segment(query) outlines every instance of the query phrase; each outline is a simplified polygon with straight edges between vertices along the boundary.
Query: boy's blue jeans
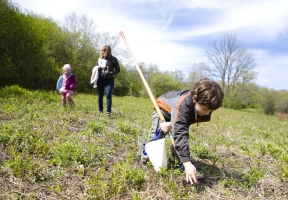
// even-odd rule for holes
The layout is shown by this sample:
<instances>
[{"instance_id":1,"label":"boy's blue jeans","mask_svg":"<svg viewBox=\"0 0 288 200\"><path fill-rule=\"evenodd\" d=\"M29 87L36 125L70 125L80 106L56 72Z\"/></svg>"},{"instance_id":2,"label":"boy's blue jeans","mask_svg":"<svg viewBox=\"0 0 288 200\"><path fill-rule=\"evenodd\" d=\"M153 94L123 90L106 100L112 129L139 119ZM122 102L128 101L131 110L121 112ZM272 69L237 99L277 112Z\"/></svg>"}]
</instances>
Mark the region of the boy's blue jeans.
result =
<instances>
[{"instance_id":1,"label":"boy's blue jeans","mask_svg":"<svg viewBox=\"0 0 288 200\"><path fill-rule=\"evenodd\" d=\"M114 87L114 79L110 79L106 80L104 79L100 79L97 81L98 95L98 108L100 112L103 112L103 99L105 87L106 87L106 93L107 107L106 112L107 112L111 113L112 103L112 91Z\"/></svg>"}]
</instances>

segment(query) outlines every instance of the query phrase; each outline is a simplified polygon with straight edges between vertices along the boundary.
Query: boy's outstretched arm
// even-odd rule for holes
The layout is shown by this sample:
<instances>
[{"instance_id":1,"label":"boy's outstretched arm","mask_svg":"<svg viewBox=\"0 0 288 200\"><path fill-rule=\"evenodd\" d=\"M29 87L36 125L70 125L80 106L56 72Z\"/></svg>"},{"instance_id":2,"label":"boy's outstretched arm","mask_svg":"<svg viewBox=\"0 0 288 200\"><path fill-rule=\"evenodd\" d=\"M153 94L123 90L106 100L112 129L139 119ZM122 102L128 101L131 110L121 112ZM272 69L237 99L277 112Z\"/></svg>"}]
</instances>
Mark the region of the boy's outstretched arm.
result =
<instances>
[{"instance_id":1,"label":"boy's outstretched arm","mask_svg":"<svg viewBox=\"0 0 288 200\"><path fill-rule=\"evenodd\" d=\"M193 183L193 182L197 184L198 184L197 175L197 171L194 165L189 161L187 162L185 162L183 163L185 168L186 176L186 180L188 184L189 181L192 185Z\"/></svg>"}]
</instances>

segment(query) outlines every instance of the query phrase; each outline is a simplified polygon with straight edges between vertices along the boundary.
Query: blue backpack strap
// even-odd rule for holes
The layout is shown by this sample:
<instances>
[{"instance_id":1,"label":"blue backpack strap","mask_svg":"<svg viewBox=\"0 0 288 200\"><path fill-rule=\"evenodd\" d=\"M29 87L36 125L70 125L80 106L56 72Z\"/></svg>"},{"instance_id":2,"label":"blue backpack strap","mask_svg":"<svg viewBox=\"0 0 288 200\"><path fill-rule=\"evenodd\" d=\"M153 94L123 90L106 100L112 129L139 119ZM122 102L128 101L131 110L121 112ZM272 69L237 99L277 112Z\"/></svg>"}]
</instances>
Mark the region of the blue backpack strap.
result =
<instances>
[{"instance_id":1,"label":"blue backpack strap","mask_svg":"<svg viewBox=\"0 0 288 200\"><path fill-rule=\"evenodd\" d=\"M157 131L153 140L162 139L160 138L159 137L160 133L162 133L161 129L157 129L159 130ZM166 134L165 135L164 133L162 138L165 138Z\"/></svg>"},{"instance_id":2,"label":"blue backpack strap","mask_svg":"<svg viewBox=\"0 0 288 200\"><path fill-rule=\"evenodd\" d=\"M143 143L142 150L143 155L147 156L147 152L145 150L145 143Z\"/></svg>"}]
</instances>

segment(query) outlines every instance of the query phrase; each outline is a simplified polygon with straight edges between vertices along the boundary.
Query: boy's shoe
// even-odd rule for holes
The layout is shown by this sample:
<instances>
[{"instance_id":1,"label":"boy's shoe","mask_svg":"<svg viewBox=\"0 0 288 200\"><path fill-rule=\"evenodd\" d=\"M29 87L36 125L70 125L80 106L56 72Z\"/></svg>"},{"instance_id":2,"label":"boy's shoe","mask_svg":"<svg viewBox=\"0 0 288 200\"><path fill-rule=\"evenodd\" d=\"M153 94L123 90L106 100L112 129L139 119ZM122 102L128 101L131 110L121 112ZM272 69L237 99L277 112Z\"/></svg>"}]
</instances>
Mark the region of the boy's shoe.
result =
<instances>
[{"instance_id":1,"label":"boy's shoe","mask_svg":"<svg viewBox=\"0 0 288 200\"><path fill-rule=\"evenodd\" d=\"M175 163L176 162L180 162L180 158L177 153L173 145L170 145L170 151L171 155L170 160L174 162Z\"/></svg>"},{"instance_id":2,"label":"boy's shoe","mask_svg":"<svg viewBox=\"0 0 288 200\"><path fill-rule=\"evenodd\" d=\"M167 165L167 169L171 169L174 168L175 164L175 162L174 158L170 157L169 159L168 157Z\"/></svg>"},{"instance_id":3,"label":"boy's shoe","mask_svg":"<svg viewBox=\"0 0 288 200\"><path fill-rule=\"evenodd\" d=\"M144 165L146 165L149 159L149 158L145 150L145 144L143 144L140 155L141 155L141 158L139 162L139 166L142 167Z\"/></svg>"},{"instance_id":4,"label":"boy's shoe","mask_svg":"<svg viewBox=\"0 0 288 200\"><path fill-rule=\"evenodd\" d=\"M97 85L94 85L93 88L97 88Z\"/></svg>"},{"instance_id":5,"label":"boy's shoe","mask_svg":"<svg viewBox=\"0 0 288 200\"><path fill-rule=\"evenodd\" d=\"M182 163L178 166L177 170L178 168L180 172L184 173L185 172L185 168L183 163Z\"/></svg>"},{"instance_id":6,"label":"boy's shoe","mask_svg":"<svg viewBox=\"0 0 288 200\"><path fill-rule=\"evenodd\" d=\"M109 118L111 115L111 114L112 113L108 112L106 113Z\"/></svg>"},{"instance_id":7,"label":"boy's shoe","mask_svg":"<svg viewBox=\"0 0 288 200\"><path fill-rule=\"evenodd\" d=\"M140 167L142 167L146 165L147 163L147 161L141 159L138 164L139 164Z\"/></svg>"}]
</instances>

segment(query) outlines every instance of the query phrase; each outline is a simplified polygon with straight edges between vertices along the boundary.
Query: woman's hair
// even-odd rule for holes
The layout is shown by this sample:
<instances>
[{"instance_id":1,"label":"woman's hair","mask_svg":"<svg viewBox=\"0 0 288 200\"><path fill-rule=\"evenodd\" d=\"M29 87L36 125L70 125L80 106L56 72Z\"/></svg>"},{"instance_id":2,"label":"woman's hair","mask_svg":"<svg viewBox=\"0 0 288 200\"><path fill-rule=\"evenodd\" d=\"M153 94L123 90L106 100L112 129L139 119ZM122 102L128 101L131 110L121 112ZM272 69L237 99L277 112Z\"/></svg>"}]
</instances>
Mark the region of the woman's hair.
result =
<instances>
[{"instance_id":1,"label":"woman's hair","mask_svg":"<svg viewBox=\"0 0 288 200\"><path fill-rule=\"evenodd\" d=\"M104 45L101 50L100 58L105 59L109 58L111 55L111 47L108 45Z\"/></svg>"},{"instance_id":2,"label":"woman's hair","mask_svg":"<svg viewBox=\"0 0 288 200\"><path fill-rule=\"evenodd\" d=\"M195 101L200 104L203 105L209 109L214 110L218 109L221 106L224 95L222 90L219 84L207 78L204 78L195 83L195 84L192 91L192 98L195 94L196 96Z\"/></svg>"}]
</instances>

